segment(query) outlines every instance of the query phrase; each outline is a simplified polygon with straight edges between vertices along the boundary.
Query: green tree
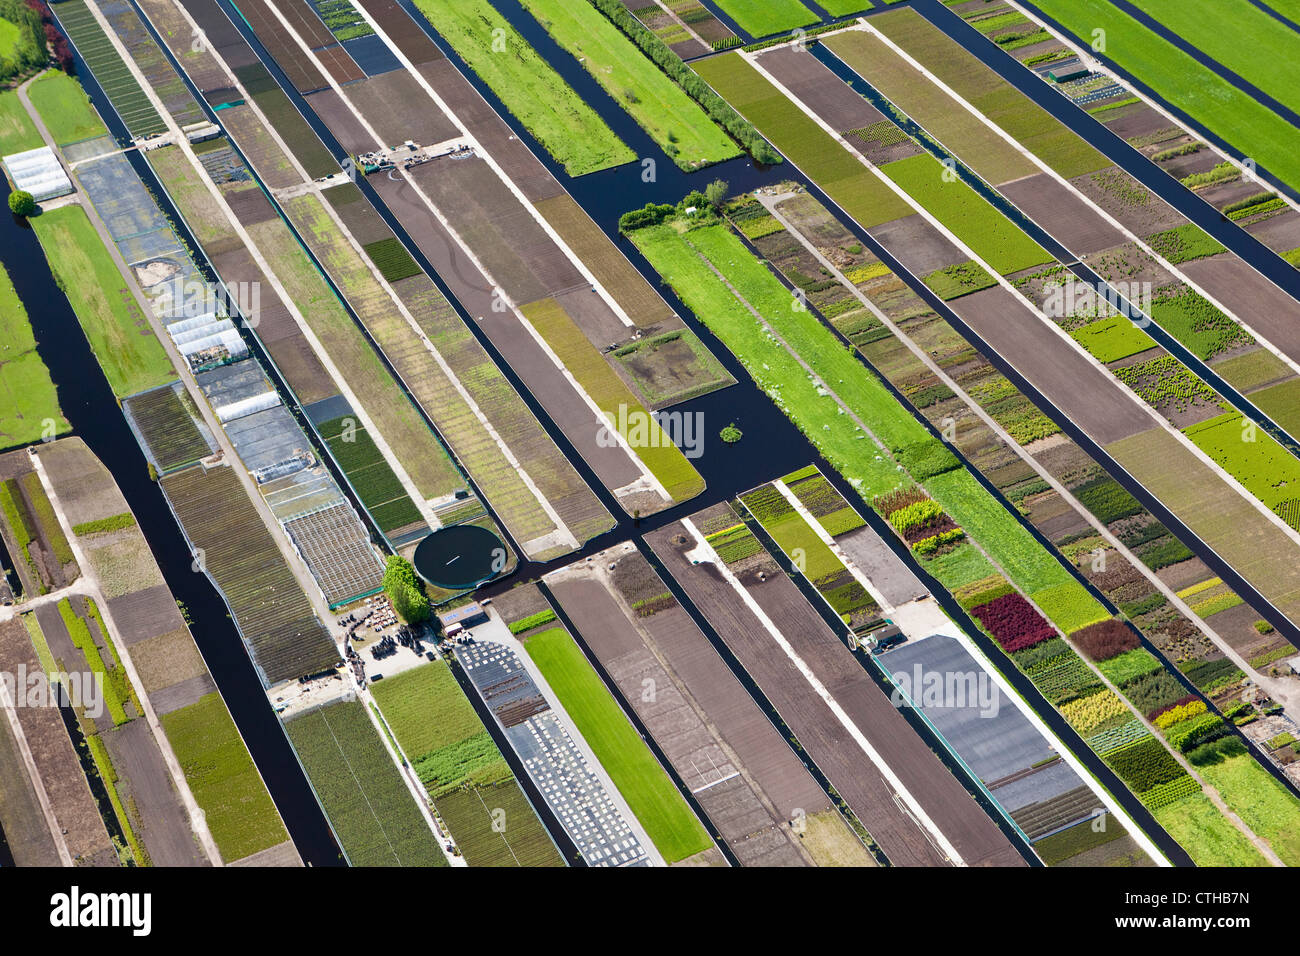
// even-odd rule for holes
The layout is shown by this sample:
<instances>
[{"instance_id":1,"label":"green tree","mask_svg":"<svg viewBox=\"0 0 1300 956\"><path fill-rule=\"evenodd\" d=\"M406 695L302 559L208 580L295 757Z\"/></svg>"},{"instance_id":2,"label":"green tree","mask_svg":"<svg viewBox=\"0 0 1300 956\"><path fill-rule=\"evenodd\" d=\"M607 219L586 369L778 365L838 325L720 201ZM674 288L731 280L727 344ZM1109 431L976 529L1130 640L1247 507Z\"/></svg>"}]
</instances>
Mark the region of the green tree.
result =
<instances>
[{"instance_id":1,"label":"green tree","mask_svg":"<svg viewBox=\"0 0 1300 956\"><path fill-rule=\"evenodd\" d=\"M721 179L715 179L705 188L705 197L715 211L720 211L729 193L729 184L725 181Z\"/></svg>"},{"instance_id":2,"label":"green tree","mask_svg":"<svg viewBox=\"0 0 1300 956\"><path fill-rule=\"evenodd\" d=\"M26 217L30 216L37 210L37 204L31 193L17 189L9 195L8 200L9 209L16 215Z\"/></svg>"},{"instance_id":3,"label":"green tree","mask_svg":"<svg viewBox=\"0 0 1300 956\"><path fill-rule=\"evenodd\" d=\"M431 606L422 584L409 561L397 555L388 556L383 581L384 590L397 614L408 624L418 624L428 620L431 614Z\"/></svg>"}]
</instances>

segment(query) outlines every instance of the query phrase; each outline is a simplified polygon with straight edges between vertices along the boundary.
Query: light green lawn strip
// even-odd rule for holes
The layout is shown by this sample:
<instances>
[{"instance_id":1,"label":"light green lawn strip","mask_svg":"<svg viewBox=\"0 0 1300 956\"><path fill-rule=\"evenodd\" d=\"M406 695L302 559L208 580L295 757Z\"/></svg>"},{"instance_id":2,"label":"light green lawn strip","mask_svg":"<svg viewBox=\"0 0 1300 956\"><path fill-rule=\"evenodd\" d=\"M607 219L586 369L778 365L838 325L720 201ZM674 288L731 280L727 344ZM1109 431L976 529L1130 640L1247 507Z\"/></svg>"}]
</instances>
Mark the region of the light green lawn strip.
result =
<instances>
[{"instance_id":1,"label":"light green lawn strip","mask_svg":"<svg viewBox=\"0 0 1300 956\"><path fill-rule=\"evenodd\" d=\"M1129 319L1123 316L1114 316L1093 322L1072 331L1070 335L1100 362L1106 363L1119 360L1155 347L1157 343Z\"/></svg>"},{"instance_id":2,"label":"light green lawn strip","mask_svg":"<svg viewBox=\"0 0 1300 956\"><path fill-rule=\"evenodd\" d=\"M288 835L266 788L219 694L214 692L191 705L161 716L160 721L195 798L205 813L205 819L224 861L231 862L286 841Z\"/></svg>"},{"instance_id":3,"label":"light green lawn strip","mask_svg":"<svg viewBox=\"0 0 1300 956\"><path fill-rule=\"evenodd\" d=\"M561 46L575 56L609 94L638 122L678 165L686 169L735 157L742 151L684 91L642 53L640 49L590 3L567 0L522 0L522 5L536 17Z\"/></svg>"},{"instance_id":4,"label":"light green lawn strip","mask_svg":"<svg viewBox=\"0 0 1300 956\"><path fill-rule=\"evenodd\" d=\"M71 204L43 214L31 220L53 270L71 304L112 389L119 399L177 378L168 356L152 331L147 318L82 207Z\"/></svg>"},{"instance_id":5,"label":"light green lawn strip","mask_svg":"<svg viewBox=\"0 0 1300 956\"><path fill-rule=\"evenodd\" d=\"M563 629L553 628L528 638L525 648L559 698L563 706L660 853L672 864L710 848L714 843L661 766L630 723L569 634Z\"/></svg>"},{"instance_id":6,"label":"light green lawn strip","mask_svg":"<svg viewBox=\"0 0 1300 956\"><path fill-rule=\"evenodd\" d=\"M835 18L873 9L871 0L821 0L817 5Z\"/></svg>"},{"instance_id":7,"label":"light green lawn strip","mask_svg":"<svg viewBox=\"0 0 1300 956\"><path fill-rule=\"evenodd\" d=\"M417 7L443 37L535 137L574 177L635 160L636 156L603 121L487 0L458 0L454 3L437 0L414 0Z\"/></svg>"},{"instance_id":8,"label":"light green lawn strip","mask_svg":"<svg viewBox=\"0 0 1300 956\"><path fill-rule=\"evenodd\" d=\"M1204 793L1196 793L1153 812L1154 817L1173 839L1183 847L1198 866L1269 866L1268 861L1240 830L1227 820Z\"/></svg>"},{"instance_id":9,"label":"light green lawn strip","mask_svg":"<svg viewBox=\"0 0 1300 956\"><path fill-rule=\"evenodd\" d=\"M819 18L797 0L717 0L717 5L727 14L734 19L739 26L753 37L758 38L800 27L805 27L819 22Z\"/></svg>"},{"instance_id":10,"label":"light green lawn strip","mask_svg":"<svg viewBox=\"0 0 1300 956\"><path fill-rule=\"evenodd\" d=\"M632 451L663 485L674 501L684 501L701 493L705 486L704 480L617 374L606 359L593 345L554 299L544 299L521 307L522 312L581 385L593 402L616 424L628 424L622 433Z\"/></svg>"},{"instance_id":11,"label":"light green lawn strip","mask_svg":"<svg viewBox=\"0 0 1300 956\"><path fill-rule=\"evenodd\" d=\"M1216 788L1225 801L1257 835L1268 841L1275 853L1288 866L1300 866L1300 801L1248 754L1228 758L1222 763L1202 766L1198 769L1206 781Z\"/></svg>"},{"instance_id":12,"label":"light green lawn strip","mask_svg":"<svg viewBox=\"0 0 1300 956\"><path fill-rule=\"evenodd\" d=\"M1106 56L1150 87L1155 93L1209 129L1293 188L1300 188L1300 152L1294 148L1294 131L1284 119L1264 106L1105 0L1035 0L1036 6L1075 35L1089 41L1095 29L1105 29L1107 40ZM1216 29L1221 18L1216 15L1212 21Z\"/></svg>"},{"instance_id":13,"label":"light green lawn strip","mask_svg":"<svg viewBox=\"0 0 1300 956\"><path fill-rule=\"evenodd\" d=\"M61 145L107 134L107 130L78 81L59 71L50 71L33 82L28 88L28 96L55 142Z\"/></svg>"},{"instance_id":14,"label":"light green lawn strip","mask_svg":"<svg viewBox=\"0 0 1300 956\"><path fill-rule=\"evenodd\" d=\"M1246 487L1253 495L1270 508L1275 508L1283 501L1300 497L1300 462L1274 439L1258 428L1246 427L1248 421L1236 412L1229 412L1183 429L1184 433L1203 451Z\"/></svg>"},{"instance_id":15,"label":"light green lawn strip","mask_svg":"<svg viewBox=\"0 0 1300 956\"><path fill-rule=\"evenodd\" d=\"M1300 377L1291 379L1249 394L1249 399L1254 405L1287 432L1293 435L1300 434ZM1216 365L1214 369L1222 375L1221 367Z\"/></svg>"},{"instance_id":16,"label":"light green lawn strip","mask_svg":"<svg viewBox=\"0 0 1300 956\"><path fill-rule=\"evenodd\" d=\"M1053 261L1052 256L961 179L945 180L945 166L931 155L924 153L883 165L881 170L995 270L1006 275L1037 265Z\"/></svg>"},{"instance_id":17,"label":"light green lawn strip","mask_svg":"<svg viewBox=\"0 0 1300 956\"><path fill-rule=\"evenodd\" d=\"M837 204L865 229L912 214L914 210L785 96L735 52L695 62L692 66L710 86L758 129L770 143L818 184Z\"/></svg>"},{"instance_id":18,"label":"light green lawn strip","mask_svg":"<svg viewBox=\"0 0 1300 956\"><path fill-rule=\"evenodd\" d=\"M47 436L47 424L52 423L52 434L62 434L70 429L59 408L57 392L44 363L35 349L35 341L28 314L4 268L0 264L0 449L26 444Z\"/></svg>"},{"instance_id":19,"label":"light green lawn strip","mask_svg":"<svg viewBox=\"0 0 1300 956\"><path fill-rule=\"evenodd\" d=\"M46 144L14 90L0 91L0 155L8 155L37 148Z\"/></svg>"}]
</instances>

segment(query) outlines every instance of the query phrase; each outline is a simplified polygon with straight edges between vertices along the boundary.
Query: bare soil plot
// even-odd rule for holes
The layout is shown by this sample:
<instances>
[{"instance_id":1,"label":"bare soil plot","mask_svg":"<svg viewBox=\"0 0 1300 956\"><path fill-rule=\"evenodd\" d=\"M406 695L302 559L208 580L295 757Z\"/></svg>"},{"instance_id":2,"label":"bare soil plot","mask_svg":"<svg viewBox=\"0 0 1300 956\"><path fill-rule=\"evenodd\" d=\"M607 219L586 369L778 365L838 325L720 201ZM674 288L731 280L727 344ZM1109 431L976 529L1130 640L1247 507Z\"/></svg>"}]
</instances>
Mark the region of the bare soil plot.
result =
<instances>
[{"instance_id":1,"label":"bare soil plot","mask_svg":"<svg viewBox=\"0 0 1300 956\"><path fill-rule=\"evenodd\" d=\"M33 761L72 856L83 863L102 866L117 866L118 859L59 710L51 707L21 707L14 710L31 752ZM0 670L14 675L22 665L29 674L42 669L24 624L19 618L0 623Z\"/></svg>"},{"instance_id":2,"label":"bare soil plot","mask_svg":"<svg viewBox=\"0 0 1300 956\"><path fill-rule=\"evenodd\" d=\"M165 44L178 59L184 71L198 89L203 93L219 88L227 82L224 72L206 47L193 43L193 28L170 0L144 0L138 5L149 22L161 36Z\"/></svg>"},{"instance_id":3,"label":"bare soil plot","mask_svg":"<svg viewBox=\"0 0 1300 956\"><path fill-rule=\"evenodd\" d=\"M666 302L631 264L624 253L600 230L581 206L565 193L535 203L536 209L573 251L639 329L657 330L683 326L681 319L672 313Z\"/></svg>"},{"instance_id":4,"label":"bare soil plot","mask_svg":"<svg viewBox=\"0 0 1300 956\"><path fill-rule=\"evenodd\" d=\"M268 8L264 0L241 0L240 10L268 51L282 67L300 93L305 93L327 85L327 81L299 46L290 32ZM365 74L338 43L305 0L276 0L276 7L289 25L315 53L321 64L340 85L364 78Z\"/></svg>"},{"instance_id":5,"label":"bare soil plot","mask_svg":"<svg viewBox=\"0 0 1300 956\"><path fill-rule=\"evenodd\" d=\"M1261 221L1249 223L1244 228L1268 247L1280 253L1288 252L1300 247L1300 213L1292 209Z\"/></svg>"},{"instance_id":6,"label":"bare soil plot","mask_svg":"<svg viewBox=\"0 0 1300 956\"><path fill-rule=\"evenodd\" d=\"M1065 247L1077 255L1085 255L1123 243L1127 238L1090 207L1047 173L1039 173L1000 186L998 190L1031 219L1042 226Z\"/></svg>"},{"instance_id":7,"label":"bare soil plot","mask_svg":"<svg viewBox=\"0 0 1300 956\"><path fill-rule=\"evenodd\" d=\"M862 96L843 82L826 83L826 68L808 52L794 47L781 47L761 53L759 63L796 97L816 113L833 129L841 133L865 128L885 119L884 115Z\"/></svg>"},{"instance_id":8,"label":"bare soil plot","mask_svg":"<svg viewBox=\"0 0 1300 956\"><path fill-rule=\"evenodd\" d=\"M0 720L0 821L3 825L6 842L17 866L37 866L58 867L61 862L56 846L7 718Z\"/></svg>"},{"instance_id":9,"label":"bare soil plot","mask_svg":"<svg viewBox=\"0 0 1300 956\"><path fill-rule=\"evenodd\" d=\"M417 27L407 12L394 0L361 0L360 6L368 12L397 47L415 66L443 59L443 54L428 36Z\"/></svg>"},{"instance_id":10,"label":"bare soil plot","mask_svg":"<svg viewBox=\"0 0 1300 956\"><path fill-rule=\"evenodd\" d=\"M1300 323L1296 319L1300 304L1259 273L1246 262L1232 255L1220 255L1183 263L1181 268L1212 297L1224 303L1244 323L1293 360L1300 360Z\"/></svg>"},{"instance_id":11,"label":"bare soil plot","mask_svg":"<svg viewBox=\"0 0 1300 956\"><path fill-rule=\"evenodd\" d=\"M186 811L172 784L172 779L148 724L141 719L100 734L108 749L117 778L114 785L129 816L136 835L143 843L152 864L156 866L208 866L207 857L199 848Z\"/></svg>"},{"instance_id":12,"label":"bare soil plot","mask_svg":"<svg viewBox=\"0 0 1300 956\"><path fill-rule=\"evenodd\" d=\"M692 565L684 555L695 543L677 523L647 536L646 540L737 657L808 752L895 865L941 865L945 859L911 818L901 811L888 784L785 654L773 645L772 639L727 581L710 565ZM761 581L747 573L741 582L849 713L856 724L970 864L1016 865L1021 858L965 791L914 733L789 579L780 573Z\"/></svg>"},{"instance_id":13,"label":"bare soil plot","mask_svg":"<svg viewBox=\"0 0 1300 956\"><path fill-rule=\"evenodd\" d=\"M395 143L381 144L376 142L374 137L354 114L342 95L334 90L327 88L308 94L305 98L307 104L328 129L344 150L353 155L372 151L381 145L396 145Z\"/></svg>"},{"instance_id":14,"label":"bare soil plot","mask_svg":"<svg viewBox=\"0 0 1300 956\"><path fill-rule=\"evenodd\" d=\"M614 597L600 580L574 576L556 580L549 585L588 647L649 730L678 775L743 865L807 866L786 818L778 815L760 797L703 720L692 701L685 696ZM602 562L615 555L608 553L599 557ZM654 688L648 701L646 687Z\"/></svg>"},{"instance_id":15,"label":"bare soil plot","mask_svg":"<svg viewBox=\"0 0 1300 956\"><path fill-rule=\"evenodd\" d=\"M531 336L523 334L515 315L494 310L492 289L473 263L427 212L427 208L406 182L382 177L371 180L384 200L472 318L478 320L497 349L548 414L566 434L608 487L617 489L636 479L640 473L620 448L597 447L598 428L593 412L577 396L556 366Z\"/></svg>"},{"instance_id":16,"label":"bare soil plot","mask_svg":"<svg viewBox=\"0 0 1300 956\"><path fill-rule=\"evenodd\" d=\"M299 47L282 25L260 0L246 0L240 4L240 12L247 21L268 53L280 67L298 92L305 93L328 86L326 78Z\"/></svg>"},{"instance_id":17,"label":"bare soil plot","mask_svg":"<svg viewBox=\"0 0 1300 956\"><path fill-rule=\"evenodd\" d=\"M890 250L908 270L919 277L923 277L940 268L966 261L966 256L956 245L917 213L884 223L869 230L870 234Z\"/></svg>"},{"instance_id":18,"label":"bare soil plot","mask_svg":"<svg viewBox=\"0 0 1300 956\"><path fill-rule=\"evenodd\" d=\"M1112 166L1105 169L1072 178L1070 182L1077 188L1137 235L1144 236L1185 224L1184 217L1161 199L1147 189L1120 167Z\"/></svg>"},{"instance_id":19,"label":"bare soil plot","mask_svg":"<svg viewBox=\"0 0 1300 956\"><path fill-rule=\"evenodd\" d=\"M1150 429L1153 419L1145 407L1123 393L1107 375L1089 362L1085 356L1062 342L1057 332L1004 289L997 287L958 298L950 304L960 318L997 353L1003 357L1064 414L1099 442L1108 443Z\"/></svg>"},{"instance_id":20,"label":"bare soil plot","mask_svg":"<svg viewBox=\"0 0 1300 956\"><path fill-rule=\"evenodd\" d=\"M277 219L278 215L261 189L255 186L226 191L225 197L235 218L246 227Z\"/></svg>"},{"instance_id":21,"label":"bare soil plot","mask_svg":"<svg viewBox=\"0 0 1300 956\"><path fill-rule=\"evenodd\" d=\"M479 142L517 185L529 201L536 202L562 194L563 187L470 83L449 60L442 59L419 67L421 73L459 121ZM410 29L418 32L422 29L412 22Z\"/></svg>"},{"instance_id":22,"label":"bare soil plot","mask_svg":"<svg viewBox=\"0 0 1300 956\"><path fill-rule=\"evenodd\" d=\"M427 147L459 136L458 127L440 111L433 100L429 98L413 74L405 70L398 70L371 77L348 85L345 90L346 96L367 119L383 139L383 145L394 146L410 140Z\"/></svg>"},{"instance_id":23,"label":"bare soil plot","mask_svg":"<svg viewBox=\"0 0 1300 956\"><path fill-rule=\"evenodd\" d=\"M503 187L495 172L479 157L462 159L444 158L414 168L410 174L445 215L488 272L516 303L528 302L587 284L583 276L516 197Z\"/></svg>"}]
</instances>

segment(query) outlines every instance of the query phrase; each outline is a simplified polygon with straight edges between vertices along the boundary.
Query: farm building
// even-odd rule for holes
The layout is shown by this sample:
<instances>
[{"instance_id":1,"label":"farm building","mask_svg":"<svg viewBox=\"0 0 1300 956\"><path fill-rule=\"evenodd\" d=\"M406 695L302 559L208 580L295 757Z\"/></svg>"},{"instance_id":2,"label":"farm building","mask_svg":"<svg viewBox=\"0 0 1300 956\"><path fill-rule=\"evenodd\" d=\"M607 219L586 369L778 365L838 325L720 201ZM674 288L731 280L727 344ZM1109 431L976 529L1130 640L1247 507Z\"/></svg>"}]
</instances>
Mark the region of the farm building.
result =
<instances>
[{"instance_id":1,"label":"farm building","mask_svg":"<svg viewBox=\"0 0 1300 956\"><path fill-rule=\"evenodd\" d=\"M40 147L35 149L5 156L2 161L16 189L30 193L38 203L73 192L73 185L51 148Z\"/></svg>"},{"instance_id":2,"label":"farm building","mask_svg":"<svg viewBox=\"0 0 1300 956\"><path fill-rule=\"evenodd\" d=\"M453 625L458 624L465 628L471 627L484 622L488 619L486 613L477 602L471 602L460 607L439 615L439 619L444 628L449 628Z\"/></svg>"}]
</instances>

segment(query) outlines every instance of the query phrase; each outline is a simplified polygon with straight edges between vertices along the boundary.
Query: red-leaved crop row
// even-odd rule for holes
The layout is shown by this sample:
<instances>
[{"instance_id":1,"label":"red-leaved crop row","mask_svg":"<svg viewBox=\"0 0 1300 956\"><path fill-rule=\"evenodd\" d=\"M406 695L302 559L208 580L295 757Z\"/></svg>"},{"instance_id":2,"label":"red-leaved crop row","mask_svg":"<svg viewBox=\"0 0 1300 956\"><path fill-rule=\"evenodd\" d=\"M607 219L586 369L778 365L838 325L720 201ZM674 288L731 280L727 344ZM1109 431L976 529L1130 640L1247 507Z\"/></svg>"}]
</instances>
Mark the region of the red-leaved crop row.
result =
<instances>
[{"instance_id":1,"label":"red-leaved crop row","mask_svg":"<svg viewBox=\"0 0 1300 956\"><path fill-rule=\"evenodd\" d=\"M1008 653L1025 649L1056 636L1056 631L1020 593L1008 593L975 608L971 612Z\"/></svg>"}]
</instances>

